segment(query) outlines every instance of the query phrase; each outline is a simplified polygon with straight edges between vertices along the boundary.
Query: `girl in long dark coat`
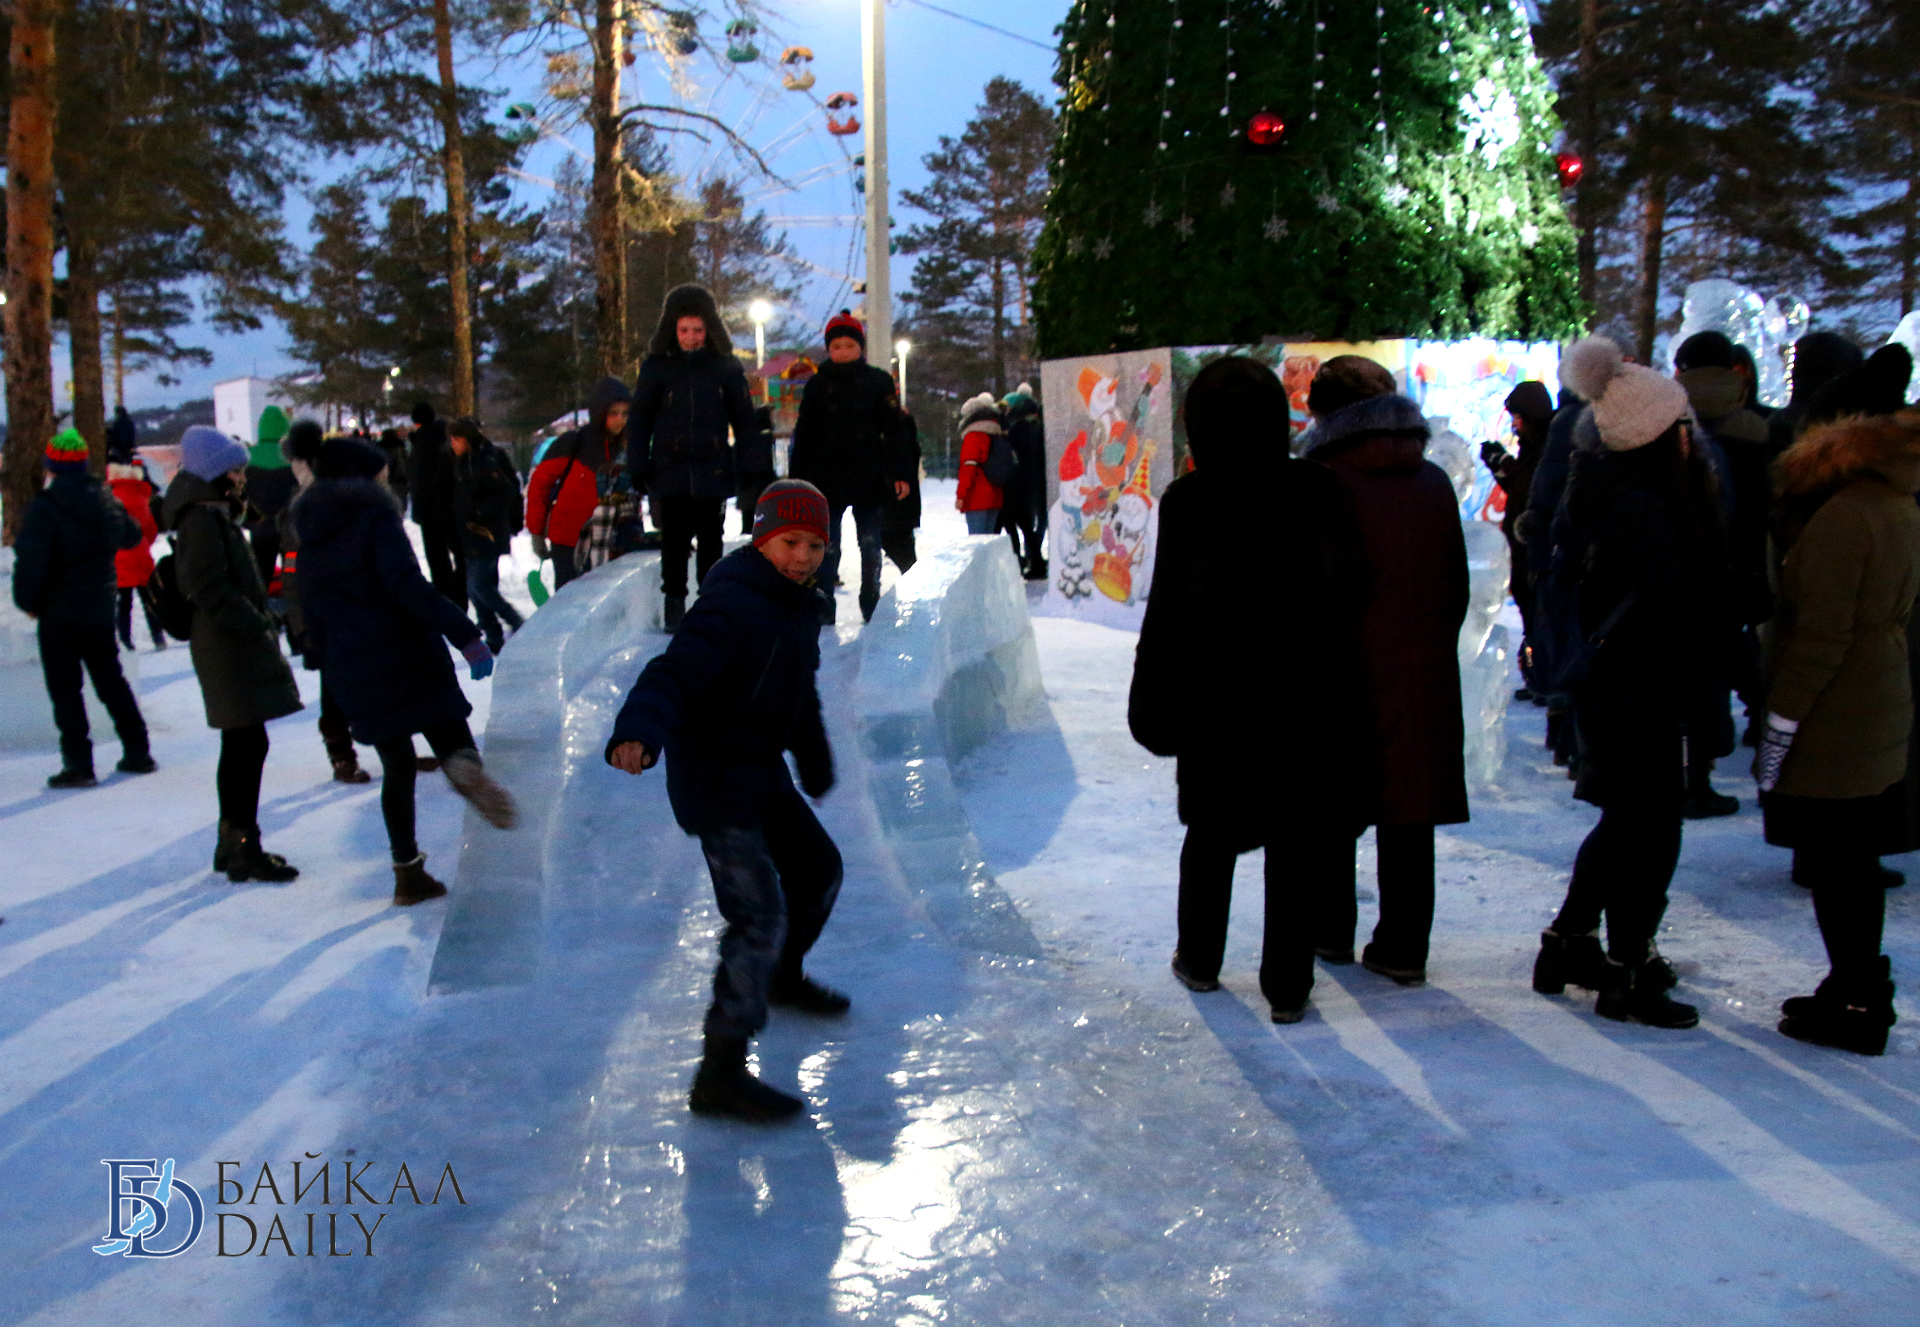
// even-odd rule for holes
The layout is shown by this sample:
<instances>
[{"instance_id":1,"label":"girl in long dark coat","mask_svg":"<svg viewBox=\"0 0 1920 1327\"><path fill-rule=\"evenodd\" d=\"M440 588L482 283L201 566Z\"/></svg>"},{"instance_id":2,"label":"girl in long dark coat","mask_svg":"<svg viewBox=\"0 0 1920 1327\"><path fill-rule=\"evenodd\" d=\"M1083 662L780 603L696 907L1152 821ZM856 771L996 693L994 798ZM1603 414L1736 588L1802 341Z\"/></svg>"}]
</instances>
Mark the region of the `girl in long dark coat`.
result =
<instances>
[{"instance_id":1,"label":"girl in long dark coat","mask_svg":"<svg viewBox=\"0 0 1920 1327\"><path fill-rule=\"evenodd\" d=\"M1534 974L1535 990L1555 995L1571 983L1599 990L1597 1014L1671 1029L1695 1026L1698 1010L1667 997L1676 975L1653 946L1681 846L1689 732L1711 722L1707 698L1719 695L1718 728L1727 722L1717 609L1726 592L1724 535L1705 459L1690 448L1689 401L1681 384L1644 367L1623 362L1619 348L1594 336L1574 346L1562 364L1562 379L1591 404L1576 433L1576 448L1554 540L1579 566L1579 623L1595 651L1586 677L1574 690L1574 715L1581 756L1576 796L1601 808L1601 819L1580 848L1564 905L1543 939ZM1608 943L1603 954L1596 934L1604 910Z\"/></svg>"},{"instance_id":2,"label":"girl in long dark coat","mask_svg":"<svg viewBox=\"0 0 1920 1327\"><path fill-rule=\"evenodd\" d=\"M167 488L162 521L172 531L177 584L194 609L190 651L210 727L221 730L221 752L216 776L221 817L213 866L235 883L253 880L280 883L295 879L299 872L281 856L263 851L257 813L262 773L270 745L265 723L303 708L293 674L278 645L278 628L267 609L267 598L250 545L239 524L248 458L247 448L208 426L188 428L181 443L182 466Z\"/></svg>"},{"instance_id":3,"label":"girl in long dark coat","mask_svg":"<svg viewBox=\"0 0 1920 1327\"><path fill-rule=\"evenodd\" d=\"M1435 895L1435 826L1468 820L1457 638L1469 603L1470 583L1457 497L1446 474L1422 456L1429 429L1416 404L1389 391L1332 410L1316 420L1306 456L1328 467L1351 497L1358 520L1370 592L1359 626L1376 780L1367 818L1376 828L1380 917L1372 941L1361 954L1364 967L1407 985L1424 982ZM1350 962L1357 915L1353 853L1347 852L1330 887L1317 949L1328 962Z\"/></svg>"},{"instance_id":4,"label":"girl in long dark coat","mask_svg":"<svg viewBox=\"0 0 1920 1327\"><path fill-rule=\"evenodd\" d=\"M294 520L300 542L300 570L307 653L345 713L355 740L375 746L383 765L382 807L396 875L395 903L407 905L445 894L446 886L429 875L415 837L415 732L424 735L452 786L496 827L511 828L515 814L511 796L485 772L467 721L472 708L459 687L445 643L451 641L467 659L475 681L491 674L493 658L477 627L423 577L391 491L383 482L384 458L376 448L336 437L324 443L314 466L316 479L293 503Z\"/></svg>"},{"instance_id":5,"label":"girl in long dark coat","mask_svg":"<svg viewBox=\"0 0 1920 1327\"><path fill-rule=\"evenodd\" d=\"M1133 738L1156 755L1178 757L1179 818L1189 828L1181 856L1175 976L1194 991L1218 990L1236 857L1266 846L1266 916L1260 984L1277 1023L1303 1019L1312 985L1316 888L1363 822L1365 713L1352 628L1362 594L1358 539L1346 494L1325 469L1287 456L1287 394L1269 368L1249 358L1225 357L1202 368L1185 398L1185 422L1196 469L1171 484L1162 498L1155 568L1128 703ZM1248 495L1259 495L1256 519L1248 520Z\"/></svg>"}]
</instances>

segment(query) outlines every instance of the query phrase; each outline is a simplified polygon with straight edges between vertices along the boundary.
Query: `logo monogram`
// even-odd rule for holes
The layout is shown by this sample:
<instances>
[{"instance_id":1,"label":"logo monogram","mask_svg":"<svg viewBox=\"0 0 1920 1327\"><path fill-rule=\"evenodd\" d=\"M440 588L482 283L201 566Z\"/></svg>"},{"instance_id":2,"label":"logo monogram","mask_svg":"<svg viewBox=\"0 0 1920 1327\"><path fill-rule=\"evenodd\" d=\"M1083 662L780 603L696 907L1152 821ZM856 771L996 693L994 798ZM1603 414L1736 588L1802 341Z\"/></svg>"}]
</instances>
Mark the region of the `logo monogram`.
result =
<instances>
[{"instance_id":1,"label":"logo monogram","mask_svg":"<svg viewBox=\"0 0 1920 1327\"><path fill-rule=\"evenodd\" d=\"M102 1159L110 1173L109 1231L105 1242L92 1248L97 1255L154 1258L168 1258L184 1252L198 1239L204 1224L204 1206L198 1193L188 1182L174 1178L175 1159L169 1158L162 1163L152 1159ZM170 1249L148 1248L148 1241L158 1242L168 1224L170 1205L176 1195L186 1198L190 1216L190 1228L184 1239Z\"/></svg>"}]
</instances>

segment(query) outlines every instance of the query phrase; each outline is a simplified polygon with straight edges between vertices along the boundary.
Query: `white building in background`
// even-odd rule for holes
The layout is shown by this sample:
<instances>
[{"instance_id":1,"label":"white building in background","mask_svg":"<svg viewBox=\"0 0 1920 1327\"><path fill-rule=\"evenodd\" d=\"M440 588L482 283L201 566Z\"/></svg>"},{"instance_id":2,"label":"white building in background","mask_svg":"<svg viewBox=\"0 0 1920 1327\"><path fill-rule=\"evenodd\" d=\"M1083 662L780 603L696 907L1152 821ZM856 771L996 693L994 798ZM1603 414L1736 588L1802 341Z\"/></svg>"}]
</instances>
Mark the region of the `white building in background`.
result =
<instances>
[{"instance_id":1,"label":"white building in background","mask_svg":"<svg viewBox=\"0 0 1920 1327\"><path fill-rule=\"evenodd\" d=\"M292 419L296 409L286 394L273 380L251 376L220 382L214 386L215 425L220 431L249 446L256 441L260 415L270 405L277 405Z\"/></svg>"}]
</instances>

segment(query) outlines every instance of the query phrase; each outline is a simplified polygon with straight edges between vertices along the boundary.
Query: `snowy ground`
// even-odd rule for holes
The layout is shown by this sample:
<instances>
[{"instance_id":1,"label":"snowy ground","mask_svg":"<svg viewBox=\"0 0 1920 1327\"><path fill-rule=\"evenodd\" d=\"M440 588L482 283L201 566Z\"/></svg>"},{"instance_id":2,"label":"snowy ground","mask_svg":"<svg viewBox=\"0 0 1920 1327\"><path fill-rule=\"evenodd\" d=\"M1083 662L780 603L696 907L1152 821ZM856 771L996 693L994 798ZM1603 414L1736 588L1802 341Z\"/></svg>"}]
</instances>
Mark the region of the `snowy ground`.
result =
<instances>
[{"instance_id":1,"label":"snowy ground","mask_svg":"<svg viewBox=\"0 0 1920 1327\"><path fill-rule=\"evenodd\" d=\"M1778 1038L1772 1010L1822 968L1809 908L1751 814L1690 829L1663 945L1706 1017L1698 1031L1668 1034L1596 1020L1588 1003L1531 994L1527 966L1591 816L1540 756L1538 711L1516 710L1504 787L1444 837L1431 985L1407 991L1354 968L1323 970L1307 1023L1274 1028L1255 989L1259 859L1247 857L1223 993L1192 997L1166 974L1177 849L1171 763L1145 758L1124 733L1131 637L1067 620L1036 621L1049 707L961 767L962 792L991 864L1047 948L1038 963L981 956L940 939L881 839L844 716L860 639L851 601L826 646L823 680L844 780L822 815L847 855L848 881L816 966L857 999L843 1025L777 1017L759 1046L761 1072L810 1096L811 1124L769 1131L696 1122L683 1111L717 922L696 847L671 827L658 779L632 782L589 759L565 783L564 881L548 918L541 976L531 987L428 998L423 992L443 905L392 910L376 788L332 785L309 711L275 724L262 814L269 843L304 867L296 885L231 887L209 875L214 749L183 647L141 659L161 773L76 794L46 793L47 754L0 754L0 1149L14 1198L0 1217L0 1321L92 1325L126 1318L199 1324L610 1323L784 1327L844 1320L908 1324L1842 1324L1911 1322L1920 1276L1920 1037L1904 1022L1883 1061L1825 1052ZM270 1162L286 1195L214 1210L284 1218L293 1251L219 1258L213 1233L173 1261L104 1260L105 1157L172 1157L213 1204L217 1161ZM357 1248L337 1169L351 1161L383 1201L403 1160L423 1192L451 1161L469 1205L353 1207L379 1229L371 1261L326 1259L328 1213ZM437 866L455 862L460 808L440 780L421 779L421 840ZM1889 894L1889 948L1899 972L1920 973L1911 888ZM293 1161L335 1165L332 1205L292 1199ZM926 540L956 535L950 485L928 484ZM319 1214L319 1256L305 1257L307 1213ZM473 685L478 729L492 696Z\"/></svg>"}]
</instances>

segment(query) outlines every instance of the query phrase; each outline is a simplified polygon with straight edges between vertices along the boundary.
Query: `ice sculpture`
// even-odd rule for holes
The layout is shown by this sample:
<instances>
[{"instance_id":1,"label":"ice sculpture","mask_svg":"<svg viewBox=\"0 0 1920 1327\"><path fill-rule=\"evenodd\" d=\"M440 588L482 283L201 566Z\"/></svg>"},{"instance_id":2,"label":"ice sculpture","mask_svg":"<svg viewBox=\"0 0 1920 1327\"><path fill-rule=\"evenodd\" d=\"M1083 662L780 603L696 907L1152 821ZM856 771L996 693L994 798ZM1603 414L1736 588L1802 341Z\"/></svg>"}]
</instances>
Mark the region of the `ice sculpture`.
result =
<instances>
[{"instance_id":1,"label":"ice sculpture","mask_svg":"<svg viewBox=\"0 0 1920 1327\"><path fill-rule=\"evenodd\" d=\"M1753 355L1758 371L1757 395L1764 405L1784 406L1789 396L1792 346L1810 323L1811 311L1804 301L1788 294L1764 300L1754 291L1728 279L1716 278L1690 283L1684 298L1682 324L1669 343L1668 366L1677 347L1692 335L1704 331L1719 331Z\"/></svg>"},{"instance_id":2,"label":"ice sculpture","mask_svg":"<svg viewBox=\"0 0 1920 1327\"><path fill-rule=\"evenodd\" d=\"M1889 339L1888 344L1901 344L1912 354L1916 363L1920 363L1920 310L1915 310L1904 315ZM1920 374L1915 374L1910 381L1907 399L1910 403L1920 403Z\"/></svg>"},{"instance_id":3,"label":"ice sculpture","mask_svg":"<svg viewBox=\"0 0 1920 1327\"><path fill-rule=\"evenodd\" d=\"M1470 576L1469 607L1459 635L1458 649L1465 734L1464 752L1467 781L1472 788L1484 789L1498 781L1505 753L1504 721L1510 696L1510 645L1507 629L1495 621L1509 596L1510 556L1504 534L1496 524L1470 519L1463 522Z\"/></svg>"},{"instance_id":4,"label":"ice sculpture","mask_svg":"<svg viewBox=\"0 0 1920 1327\"><path fill-rule=\"evenodd\" d=\"M950 764L1029 712L1044 696L1022 574L1006 539L980 536L930 552L884 595L864 635L855 703L876 813L905 878L920 896L932 920L951 940L988 952L1035 958L1042 953L1030 930L987 867L953 785Z\"/></svg>"},{"instance_id":5,"label":"ice sculpture","mask_svg":"<svg viewBox=\"0 0 1920 1327\"><path fill-rule=\"evenodd\" d=\"M488 770L516 797L521 825L511 834L492 830L468 809L460 861L428 983L436 994L532 981L540 952L547 855L553 818L569 779L587 762L598 762L611 717L644 661L667 642L656 631L661 607L657 553L636 553L616 560L573 582L535 613L501 654L494 674L491 712L483 743Z\"/></svg>"},{"instance_id":6,"label":"ice sculpture","mask_svg":"<svg viewBox=\"0 0 1920 1327\"><path fill-rule=\"evenodd\" d=\"M39 657L36 625L15 606L12 595L13 549L0 549L0 749L57 749L58 741ZM114 741L112 722L89 684L83 688L94 741ZM121 651L121 669L137 693L140 675L138 654Z\"/></svg>"}]
</instances>

